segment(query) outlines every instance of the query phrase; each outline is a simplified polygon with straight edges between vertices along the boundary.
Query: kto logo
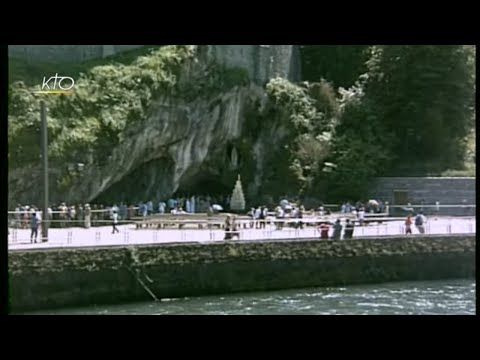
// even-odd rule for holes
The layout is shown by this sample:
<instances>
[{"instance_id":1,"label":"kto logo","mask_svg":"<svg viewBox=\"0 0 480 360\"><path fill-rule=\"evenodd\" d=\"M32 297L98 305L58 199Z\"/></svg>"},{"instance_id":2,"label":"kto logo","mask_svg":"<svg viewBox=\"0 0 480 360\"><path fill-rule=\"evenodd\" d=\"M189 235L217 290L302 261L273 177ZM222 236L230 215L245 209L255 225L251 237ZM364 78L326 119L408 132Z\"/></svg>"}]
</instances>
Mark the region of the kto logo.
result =
<instances>
[{"instance_id":1,"label":"kto logo","mask_svg":"<svg viewBox=\"0 0 480 360\"><path fill-rule=\"evenodd\" d=\"M56 73L55 76L50 77L48 80L44 76L41 91L37 91L37 93L50 94L72 94L75 83L74 79L71 77L66 77L58 76L58 73Z\"/></svg>"}]
</instances>

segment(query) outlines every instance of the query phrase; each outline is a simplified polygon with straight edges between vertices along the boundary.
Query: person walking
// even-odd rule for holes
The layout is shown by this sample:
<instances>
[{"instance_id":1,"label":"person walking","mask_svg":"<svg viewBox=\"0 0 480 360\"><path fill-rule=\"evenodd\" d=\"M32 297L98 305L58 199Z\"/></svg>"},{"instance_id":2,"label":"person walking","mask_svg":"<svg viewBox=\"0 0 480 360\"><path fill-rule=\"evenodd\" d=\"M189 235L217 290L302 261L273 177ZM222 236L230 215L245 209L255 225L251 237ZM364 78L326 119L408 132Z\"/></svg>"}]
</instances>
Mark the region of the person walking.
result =
<instances>
[{"instance_id":1,"label":"person walking","mask_svg":"<svg viewBox=\"0 0 480 360\"><path fill-rule=\"evenodd\" d=\"M413 223L411 215L408 215L406 220L405 223L405 232L408 236L408 234L412 234L412 230L411 227Z\"/></svg>"},{"instance_id":2,"label":"person walking","mask_svg":"<svg viewBox=\"0 0 480 360\"><path fill-rule=\"evenodd\" d=\"M334 231L332 237L333 240L340 240L341 236L342 228L343 228L340 222L340 218L339 220L338 218L333 226Z\"/></svg>"},{"instance_id":3,"label":"person walking","mask_svg":"<svg viewBox=\"0 0 480 360\"><path fill-rule=\"evenodd\" d=\"M112 217L113 221L113 222L112 226L113 224L112 234L116 233L114 232L117 232L119 233L118 227L117 229L116 225L118 222L118 215L116 210L114 210L113 213Z\"/></svg>"},{"instance_id":4,"label":"person walking","mask_svg":"<svg viewBox=\"0 0 480 360\"><path fill-rule=\"evenodd\" d=\"M240 239L240 235L238 231L237 226L235 219L235 217L229 214L226 219L225 222L225 235L224 240L232 240L234 236L236 236Z\"/></svg>"},{"instance_id":5,"label":"person walking","mask_svg":"<svg viewBox=\"0 0 480 360\"><path fill-rule=\"evenodd\" d=\"M354 223L349 220L351 219L346 219L346 222L344 234L344 239L352 239L353 237L354 227Z\"/></svg>"},{"instance_id":6,"label":"person walking","mask_svg":"<svg viewBox=\"0 0 480 360\"><path fill-rule=\"evenodd\" d=\"M37 216L36 212L33 212L31 215L30 221L31 233L31 243L35 242L36 243L37 242L38 232L38 228L40 221L38 217Z\"/></svg>"}]
</instances>

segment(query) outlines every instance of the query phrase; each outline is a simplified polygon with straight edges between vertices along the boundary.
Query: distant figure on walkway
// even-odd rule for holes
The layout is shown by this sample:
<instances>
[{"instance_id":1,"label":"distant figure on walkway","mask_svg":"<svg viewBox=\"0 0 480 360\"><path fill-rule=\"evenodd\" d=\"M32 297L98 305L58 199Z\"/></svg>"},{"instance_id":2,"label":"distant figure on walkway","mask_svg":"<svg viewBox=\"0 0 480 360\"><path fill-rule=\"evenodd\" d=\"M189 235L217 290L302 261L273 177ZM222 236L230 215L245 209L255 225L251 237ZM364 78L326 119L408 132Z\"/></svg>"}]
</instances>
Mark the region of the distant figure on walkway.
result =
<instances>
[{"instance_id":1,"label":"distant figure on walkway","mask_svg":"<svg viewBox=\"0 0 480 360\"><path fill-rule=\"evenodd\" d=\"M344 239L352 239L353 237L354 227L354 223L349 220L351 219L347 219L346 222L344 235Z\"/></svg>"},{"instance_id":2,"label":"distant figure on walkway","mask_svg":"<svg viewBox=\"0 0 480 360\"><path fill-rule=\"evenodd\" d=\"M334 231L333 232L332 239L335 240L340 240L341 236L342 228L343 228L340 222L340 218L339 220L338 218L333 226Z\"/></svg>"},{"instance_id":3,"label":"distant figure on walkway","mask_svg":"<svg viewBox=\"0 0 480 360\"><path fill-rule=\"evenodd\" d=\"M406 220L405 223L405 233L408 234L412 234L412 230L411 227L413 223L411 215L408 215Z\"/></svg>"},{"instance_id":4,"label":"distant figure on walkway","mask_svg":"<svg viewBox=\"0 0 480 360\"><path fill-rule=\"evenodd\" d=\"M165 202L161 201L158 204L158 208L159 214L164 214L165 212L166 206Z\"/></svg>"},{"instance_id":5,"label":"distant figure on walkway","mask_svg":"<svg viewBox=\"0 0 480 360\"><path fill-rule=\"evenodd\" d=\"M415 219L415 225L417 228L420 234L424 234L425 232L425 227L426 219L422 212L419 212Z\"/></svg>"},{"instance_id":6,"label":"distant figure on walkway","mask_svg":"<svg viewBox=\"0 0 480 360\"><path fill-rule=\"evenodd\" d=\"M357 212L357 217L359 221L360 226L362 226L364 225L365 213L365 209L362 205L362 207L360 207L358 213Z\"/></svg>"},{"instance_id":7,"label":"distant figure on walkway","mask_svg":"<svg viewBox=\"0 0 480 360\"><path fill-rule=\"evenodd\" d=\"M227 215L227 217L225 221L225 235L224 240L229 240L233 239L234 236L237 236L240 240L240 236L235 219L235 217L231 215Z\"/></svg>"},{"instance_id":8,"label":"distant figure on walkway","mask_svg":"<svg viewBox=\"0 0 480 360\"><path fill-rule=\"evenodd\" d=\"M147 213L148 215L152 215L153 213L153 203L150 199L150 201L148 201L146 205L147 205Z\"/></svg>"},{"instance_id":9,"label":"distant figure on walkway","mask_svg":"<svg viewBox=\"0 0 480 360\"><path fill-rule=\"evenodd\" d=\"M38 232L38 228L40 221L37 217L37 215L35 212L31 214L30 222L31 232L31 243L35 242L36 243L37 242Z\"/></svg>"},{"instance_id":10,"label":"distant figure on walkway","mask_svg":"<svg viewBox=\"0 0 480 360\"><path fill-rule=\"evenodd\" d=\"M462 205L464 214L464 216L468 216L469 211L467 203L467 199L463 199L462 201Z\"/></svg>"},{"instance_id":11,"label":"distant figure on walkway","mask_svg":"<svg viewBox=\"0 0 480 360\"><path fill-rule=\"evenodd\" d=\"M116 233L114 232L119 232L118 227L117 229L116 225L118 222L118 215L116 211L113 211L112 220L113 218L113 222L112 226L113 224L112 234Z\"/></svg>"},{"instance_id":12,"label":"distant figure on walkway","mask_svg":"<svg viewBox=\"0 0 480 360\"><path fill-rule=\"evenodd\" d=\"M319 227L320 234L320 238L326 240L330 239L329 238L329 231L330 227L329 224L324 222L325 223L321 223Z\"/></svg>"},{"instance_id":13,"label":"distant figure on walkway","mask_svg":"<svg viewBox=\"0 0 480 360\"><path fill-rule=\"evenodd\" d=\"M191 202L190 207L191 205L191 212L194 213L196 212L196 205L195 196L192 196L190 202Z\"/></svg>"},{"instance_id":14,"label":"distant figure on walkway","mask_svg":"<svg viewBox=\"0 0 480 360\"><path fill-rule=\"evenodd\" d=\"M440 202L438 201L436 201L435 206L435 216L438 217L440 210Z\"/></svg>"},{"instance_id":15,"label":"distant figure on walkway","mask_svg":"<svg viewBox=\"0 0 480 360\"><path fill-rule=\"evenodd\" d=\"M91 226L91 209L89 204L87 203L84 208L84 225L86 229L89 229Z\"/></svg>"}]
</instances>

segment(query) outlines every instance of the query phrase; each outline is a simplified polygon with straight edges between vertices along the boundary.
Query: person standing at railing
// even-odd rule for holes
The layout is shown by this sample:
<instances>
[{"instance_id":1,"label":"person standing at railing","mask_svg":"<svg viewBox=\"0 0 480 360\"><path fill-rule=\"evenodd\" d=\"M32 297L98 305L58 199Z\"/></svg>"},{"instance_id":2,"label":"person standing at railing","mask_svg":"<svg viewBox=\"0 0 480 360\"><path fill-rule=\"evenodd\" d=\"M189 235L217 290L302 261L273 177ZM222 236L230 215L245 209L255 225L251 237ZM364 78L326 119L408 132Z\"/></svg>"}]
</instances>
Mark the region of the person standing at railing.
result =
<instances>
[{"instance_id":1,"label":"person standing at railing","mask_svg":"<svg viewBox=\"0 0 480 360\"><path fill-rule=\"evenodd\" d=\"M146 218L148 214L148 207L146 203L142 204L142 206L141 213L143 218Z\"/></svg>"},{"instance_id":2,"label":"person standing at railing","mask_svg":"<svg viewBox=\"0 0 480 360\"><path fill-rule=\"evenodd\" d=\"M98 222L97 224L98 217L97 206L98 205L94 204L91 213L92 211L91 219L92 217L92 224L94 227L97 226Z\"/></svg>"},{"instance_id":3,"label":"person standing at railing","mask_svg":"<svg viewBox=\"0 0 480 360\"><path fill-rule=\"evenodd\" d=\"M260 227L261 229L265 229L266 227L266 218L268 213L268 209L265 205L261 207L260 220Z\"/></svg>"},{"instance_id":4,"label":"person standing at railing","mask_svg":"<svg viewBox=\"0 0 480 360\"><path fill-rule=\"evenodd\" d=\"M329 223L325 222L322 222L319 227L320 234L320 238L326 240L330 239L329 238L329 230L330 228Z\"/></svg>"},{"instance_id":5,"label":"person standing at railing","mask_svg":"<svg viewBox=\"0 0 480 360\"><path fill-rule=\"evenodd\" d=\"M426 219L422 212L419 212L415 219L415 225L417 228L420 234L424 234L425 232L425 227Z\"/></svg>"},{"instance_id":6,"label":"person standing at railing","mask_svg":"<svg viewBox=\"0 0 480 360\"><path fill-rule=\"evenodd\" d=\"M340 222L340 218L339 220L338 218L333 226L334 231L333 232L332 239L335 240L340 240L341 236L342 228L343 228Z\"/></svg>"},{"instance_id":7,"label":"person standing at railing","mask_svg":"<svg viewBox=\"0 0 480 360\"><path fill-rule=\"evenodd\" d=\"M462 201L462 205L464 214L464 216L467 216L469 212L469 210L467 204L467 199L463 199Z\"/></svg>"},{"instance_id":8,"label":"person standing at railing","mask_svg":"<svg viewBox=\"0 0 480 360\"><path fill-rule=\"evenodd\" d=\"M63 228L66 226L67 212L67 208L65 203L63 202L62 202L59 208L60 214L60 218L61 222L60 223L60 227Z\"/></svg>"},{"instance_id":9,"label":"person standing at railing","mask_svg":"<svg viewBox=\"0 0 480 360\"><path fill-rule=\"evenodd\" d=\"M135 217L135 209L133 205L131 203L129 207L128 206L127 219L130 220L134 217Z\"/></svg>"},{"instance_id":10,"label":"person standing at railing","mask_svg":"<svg viewBox=\"0 0 480 360\"><path fill-rule=\"evenodd\" d=\"M353 237L354 227L354 223L349 220L351 219L346 219L346 222L344 234L344 239L352 239Z\"/></svg>"},{"instance_id":11,"label":"person standing at railing","mask_svg":"<svg viewBox=\"0 0 480 360\"><path fill-rule=\"evenodd\" d=\"M236 221L236 217L229 214L227 217L225 221L225 235L224 240L229 240L233 239L234 236L237 236L240 240L240 234L237 227Z\"/></svg>"},{"instance_id":12,"label":"person standing at railing","mask_svg":"<svg viewBox=\"0 0 480 360\"><path fill-rule=\"evenodd\" d=\"M378 213L383 213L385 209L385 206L382 200L378 200L378 205L379 203L378 209Z\"/></svg>"},{"instance_id":13,"label":"person standing at railing","mask_svg":"<svg viewBox=\"0 0 480 360\"><path fill-rule=\"evenodd\" d=\"M165 212L166 206L165 202L161 201L160 201L158 205L159 214L164 214Z\"/></svg>"},{"instance_id":14,"label":"person standing at railing","mask_svg":"<svg viewBox=\"0 0 480 360\"><path fill-rule=\"evenodd\" d=\"M21 225L21 206L19 203L15 209L15 223L14 227L17 228L19 228Z\"/></svg>"},{"instance_id":15,"label":"person standing at railing","mask_svg":"<svg viewBox=\"0 0 480 360\"><path fill-rule=\"evenodd\" d=\"M148 215L152 215L153 213L153 203L150 199L150 201L148 201L146 205L147 205L147 213Z\"/></svg>"},{"instance_id":16,"label":"person standing at railing","mask_svg":"<svg viewBox=\"0 0 480 360\"><path fill-rule=\"evenodd\" d=\"M345 213L349 214L352 213L352 207L350 203L351 202L347 202L345 206Z\"/></svg>"},{"instance_id":17,"label":"person standing at railing","mask_svg":"<svg viewBox=\"0 0 480 360\"><path fill-rule=\"evenodd\" d=\"M303 223L302 221L305 210L304 206L302 205L300 205L297 215L298 219L300 219L298 223L297 223L299 228L302 229L303 229Z\"/></svg>"},{"instance_id":18,"label":"person standing at railing","mask_svg":"<svg viewBox=\"0 0 480 360\"><path fill-rule=\"evenodd\" d=\"M280 206L279 205L276 209L276 218L280 220L281 221L276 222L277 226L277 230L282 230L283 228L284 223L285 215L284 209Z\"/></svg>"},{"instance_id":19,"label":"person standing at railing","mask_svg":"<svg viewBox=\"0 0 480 360\"><path fill-rule=\"evenodd\" d=\"M191 199L191 209L192 213L195 213L196 211L196 201L195 196L192 196Z\"/></svg>"},{"instance_id":20,"label":"person standing at railing","mask_svg":"<svg viewBox=\"0 0 480 360\"><path fill-rule=\"evenodd\" d=\"M28 206L26 206L25 208L24 206L23 219L23 228L26 229L28 228L29 214L28 210Z\"/></svg>"},{"instance_id":21,"label":"person standing at railing","mask_svg":"<svg viewBox=\"0 0 480 360\"><path fill-rule=\"evenodd\" d=\"M363 226L365 217L365 209L363 206L359 208L357 215L357 217L359 221L360 226Z\"/></svg>"},{"instance_id":22,"label":"person standing at railing","mask_svg":"<svg viewBox=\"0 0 480 360\"><path fill-rule=\"evenodd\" d=\"M85 217L84 224L86 229L89 229L91 225L91 211L89 203L85 204L84 213L84 219Z\"/></svg>"},{"instance_id":23,"label":"person standing at railing","mask_svg":"<svg viewBox=\"0 0 480 360\"><path fill-rule=\"evenodd\" d=\"M35 242L36 243L37 242L38 232L38 228L40 221L38 218L36 213L34 212L32 213L31 214L30 220L31 236L31 243Z\"/></svg>"},{"instance_id":24,"label":"person standing at railing","mask_svg":"<svg viewBox=\"0 0 480 360\"><path fill-rule=\"evenodd\" d=\"M405 223L405 232L408 236L408 234L412 234L412 230L411 227L413 223L411 215L408 215L406 220Z\"/></svg>"}]
</instances>

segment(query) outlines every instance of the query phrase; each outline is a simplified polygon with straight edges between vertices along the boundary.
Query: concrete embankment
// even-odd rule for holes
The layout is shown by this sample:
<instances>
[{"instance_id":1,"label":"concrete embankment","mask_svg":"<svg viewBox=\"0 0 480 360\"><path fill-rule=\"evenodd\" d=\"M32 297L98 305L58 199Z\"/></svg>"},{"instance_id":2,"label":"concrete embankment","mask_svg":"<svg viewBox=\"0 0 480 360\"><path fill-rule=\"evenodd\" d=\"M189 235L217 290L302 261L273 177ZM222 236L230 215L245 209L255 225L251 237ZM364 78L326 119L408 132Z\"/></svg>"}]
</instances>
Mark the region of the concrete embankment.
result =
<instances>
[{"instance_id":1,"label":"concrete embankment","mask_svg":"<svg viewBox=\"0 0 480 360\"><path fill-rule=\"evenodd\" d=\"M357 239L345 241L323 241L306 239L267 241L243 241L201 244L176 244L30 250L14 250L9 252L9 271L11 312L110 303L118 303L177 297L238 292L369 283L475 277L475 235L449 235L430 237L403 237L370 239Z\"/></svg>"}]
</instances>

